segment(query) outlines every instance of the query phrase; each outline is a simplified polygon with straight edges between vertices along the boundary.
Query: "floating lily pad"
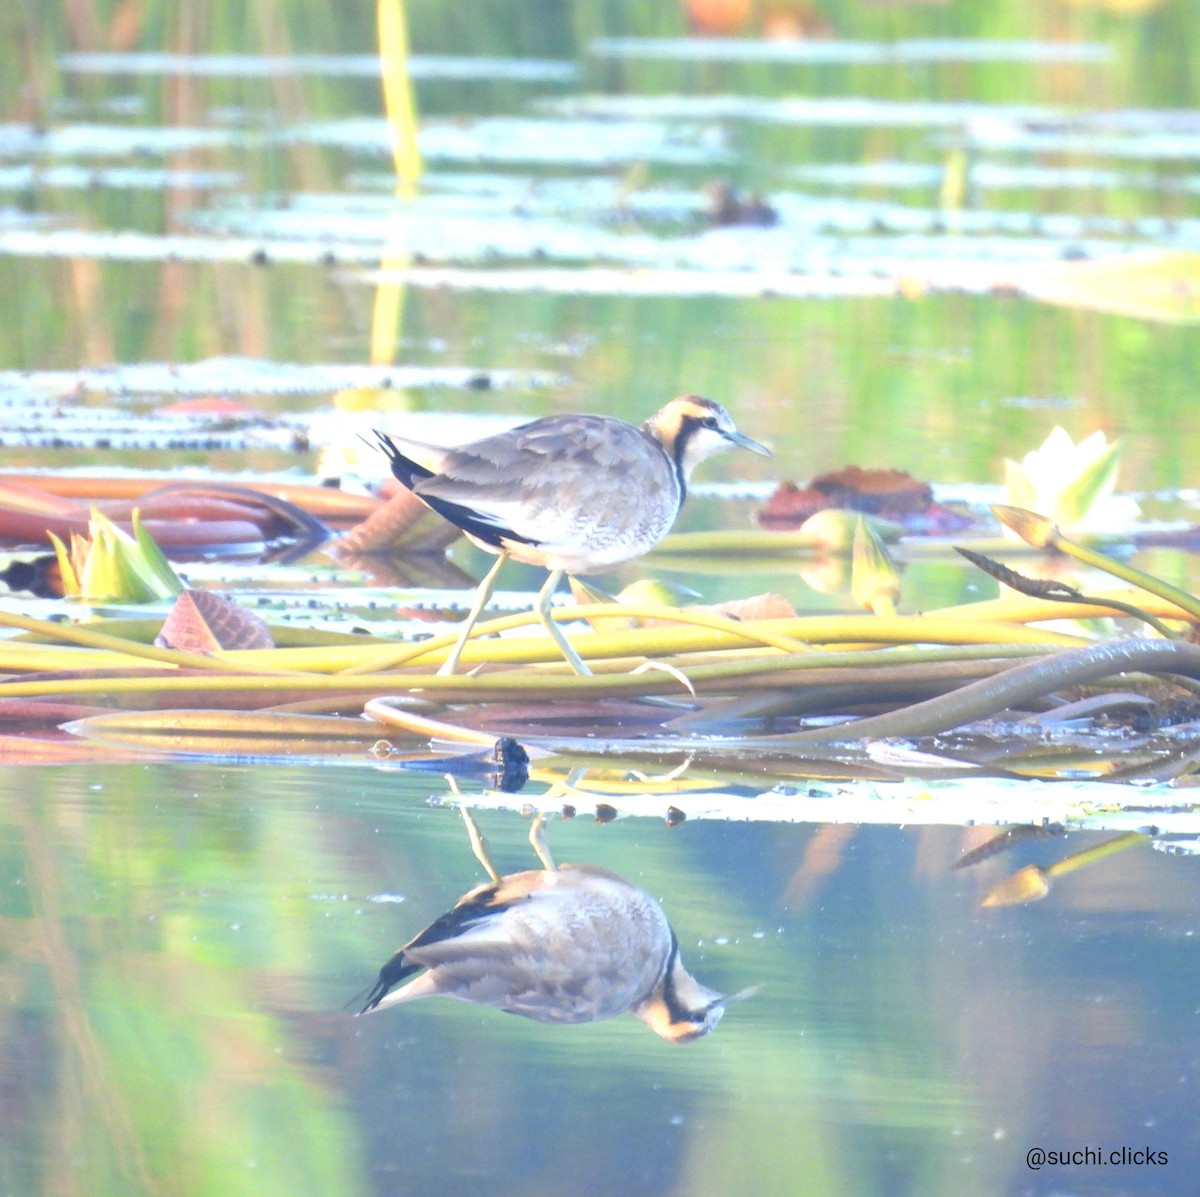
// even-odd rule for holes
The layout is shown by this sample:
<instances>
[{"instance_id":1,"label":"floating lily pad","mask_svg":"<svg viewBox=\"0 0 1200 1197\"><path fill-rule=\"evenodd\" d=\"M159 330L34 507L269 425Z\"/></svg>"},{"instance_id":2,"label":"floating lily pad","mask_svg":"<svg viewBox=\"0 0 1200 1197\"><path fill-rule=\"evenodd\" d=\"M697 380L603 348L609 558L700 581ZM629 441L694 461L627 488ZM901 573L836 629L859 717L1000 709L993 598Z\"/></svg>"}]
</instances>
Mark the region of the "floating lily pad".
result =
<instances>
[{"instance_id":1,"label":"floating lily pad","mask_svg":"<svg viewBox=\"0 0 1200 1197\"><path fill-rule=\"evenodd\" d=\"M1110 63L1114 50L1105 43L960 38L932 39L900 39L893 41L781 38L763 40L747 38L614 38L594 38L587 50L596 57L707 62L882 65L927 63L1016 62L1053 63Z\"/></svg>"},{"instance_id":2,"label":"floating lily pad","mask_svg":"<svg viewBox=\"0 0 1200 1197\"><path fill-rule=\"evenodd\" d=\"M240 54L104 53L64 53L57 58L61 70L79 74L104 74L263 78L303 75L378 79L380 72L379 55L302 54L279 56ZM411 55L406 62L412 79L497 80L549 83L571 83L579 76L577 64L565 60Z\"/></svg>"},{"instance_id":3,"label":"floating lily pad","mask_svg":"<svg viewBox=\"0 0 1200 1197\"><path fill-rule=\"evenodd\" d=\"M69 371L28 371L0 370L0 397L28 394L41 403L49 396L70 397L85 393L113 395L190 395L229 394L288 395L337 392L347 388L450 388L471 390L549 386L556 377L543 372L461 367L373 366L356 363L329 363L309 364L230 356L180 363L134 363ZM112 412L105 418L120 419L120 413Z\"/></svg>"}]
</instances>

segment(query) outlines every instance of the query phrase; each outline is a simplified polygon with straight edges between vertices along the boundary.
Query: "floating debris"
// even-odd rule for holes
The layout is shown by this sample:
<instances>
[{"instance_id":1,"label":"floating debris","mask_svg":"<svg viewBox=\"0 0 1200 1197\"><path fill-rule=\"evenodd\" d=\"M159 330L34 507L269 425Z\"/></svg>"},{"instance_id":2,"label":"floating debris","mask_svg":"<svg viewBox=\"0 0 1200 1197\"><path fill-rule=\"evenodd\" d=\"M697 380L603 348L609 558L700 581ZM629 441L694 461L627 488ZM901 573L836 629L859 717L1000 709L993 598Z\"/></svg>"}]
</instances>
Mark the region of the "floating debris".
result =
<instances>
[{"instance_id":1,"label":"floating debris","mask_svg":"<svg viewBox=\"0 0 1200 1197\"><path fill-rule=\"evenodd\" d=\"M704 192L707 202L706 218L713 227L724 227L741 225L756 227L769 227L779 223L779 213L757 193L751 193L745 196L740 195L727 180L718 180L705 185Z\"/></svg>"}]
</instances>

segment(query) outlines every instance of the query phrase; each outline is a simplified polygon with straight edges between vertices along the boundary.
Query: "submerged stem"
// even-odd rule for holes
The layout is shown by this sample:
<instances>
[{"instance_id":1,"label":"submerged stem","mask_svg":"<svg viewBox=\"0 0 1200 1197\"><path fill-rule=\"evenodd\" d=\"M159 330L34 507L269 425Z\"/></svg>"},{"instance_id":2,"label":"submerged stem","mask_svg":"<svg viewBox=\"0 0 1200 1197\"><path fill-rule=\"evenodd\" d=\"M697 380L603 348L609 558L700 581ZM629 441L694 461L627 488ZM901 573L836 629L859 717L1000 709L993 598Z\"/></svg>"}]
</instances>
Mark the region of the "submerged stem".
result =
<instances>
[{"instance_id":1,"label":"submerged stem","mask_svg":"<svg viewBox=\"0 0 1200 1197\"><path fill-rule=\"evenodd\" d=\"M817 744L931 735L986 718L1008 708L1065 687L1085 683L1129 670L1175 674L1200 680L1200 647L1175 641L1134 640L1099 645L1030 662L924 702L891 712L832 727L820 728L773 738L776 743Z\"/></svg>"}]
</instances>

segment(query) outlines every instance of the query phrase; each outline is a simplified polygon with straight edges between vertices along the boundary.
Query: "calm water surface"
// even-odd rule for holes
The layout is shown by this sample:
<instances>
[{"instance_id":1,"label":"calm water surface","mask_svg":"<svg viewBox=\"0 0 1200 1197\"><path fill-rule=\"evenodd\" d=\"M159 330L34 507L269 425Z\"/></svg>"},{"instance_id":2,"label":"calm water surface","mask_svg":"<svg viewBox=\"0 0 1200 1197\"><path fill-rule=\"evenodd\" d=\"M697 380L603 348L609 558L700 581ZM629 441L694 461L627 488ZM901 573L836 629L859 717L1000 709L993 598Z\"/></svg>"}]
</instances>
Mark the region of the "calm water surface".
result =
<instances>
[{"instance_id":1,"label":"calm water surface","mask_svg":"<svg viewBox=\"0 0 1200 1197\"><path fill-rule=\"evenodd\" d=\"M780 826L691 821L671 830L655 819L555 822L550 837L558 858L601 864L644 886L664 901L692 972L725 992L762 982L761 994L731 1009L711 1037L683 1047L662 1043L629 1015L601 1024L556 1028L441 999L354 1019L346 1006L393 950L482 878L455 811L428 803L446 793L436 780L377 769L215 768L153 765L7 771L0 783L2 961L0 1191L7 1193L469 1193L722 1194L731 1192L861 1194L1182 1193L1200 1161L1194 1110L1200 1054L1197 939L1200 880L1191 861L1138 847L1060 882L1040 905L981 911L982 893L1019 863L1048 861L1103 837L1073 835L961 873L950 870L971 835L963 830ZM1032 1148L1166 1151L1166 1166L1026 1169L1025 1151ZM485 811L479 817L503 872L530 866L526 819Z\"/></svg>"}]
</instances>

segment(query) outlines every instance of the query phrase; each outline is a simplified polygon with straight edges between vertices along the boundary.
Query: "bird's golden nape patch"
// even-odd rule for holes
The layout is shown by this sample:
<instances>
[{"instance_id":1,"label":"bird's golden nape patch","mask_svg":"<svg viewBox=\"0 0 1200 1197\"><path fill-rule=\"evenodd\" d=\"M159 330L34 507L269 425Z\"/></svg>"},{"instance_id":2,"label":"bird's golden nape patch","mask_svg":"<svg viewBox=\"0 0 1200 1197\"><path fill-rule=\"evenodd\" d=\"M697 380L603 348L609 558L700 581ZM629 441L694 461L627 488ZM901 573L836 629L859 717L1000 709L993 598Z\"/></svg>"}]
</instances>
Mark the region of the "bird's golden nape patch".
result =
<instances>
[{"instance_id":1,"label":"bird's golden nape patch","mask_svg":"<svg viewBox=\"0 0 1200 1197\"><path fill-rule=\"evenodd\" d=\"M723 416L728 418L728 414L723 406L715 401L695 394L679 396L666 406L671 407L678 405L679 409L686 415L701 419L711 416Z\"/></svg>"},{"instance_id":2,"label":"bird's golden nape patch","mask_svg":"<svg viewBox=\"0 0 1200 1197\"><path fill-rule=\"evenodd\" d=\"M686 429L696 426L701 421L714 419L729 422L728 414L718 403L700 396L690 394L677 397L664 406L646 422L647 428L670 454Z\"/></svg>"}]
</instances>

